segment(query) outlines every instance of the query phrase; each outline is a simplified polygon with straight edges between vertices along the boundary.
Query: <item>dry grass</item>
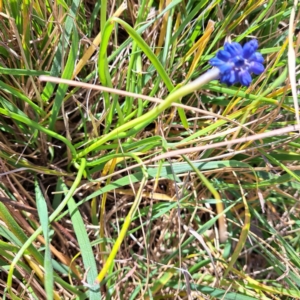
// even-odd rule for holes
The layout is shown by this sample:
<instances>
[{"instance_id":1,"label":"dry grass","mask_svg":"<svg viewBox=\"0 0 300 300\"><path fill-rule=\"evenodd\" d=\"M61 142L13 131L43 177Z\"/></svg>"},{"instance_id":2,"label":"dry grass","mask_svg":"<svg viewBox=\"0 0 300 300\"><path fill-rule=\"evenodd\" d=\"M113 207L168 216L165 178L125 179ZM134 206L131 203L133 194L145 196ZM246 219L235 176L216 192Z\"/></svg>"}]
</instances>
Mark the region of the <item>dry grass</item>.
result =
<instances>
[{"instance_id":1,"label":"dry grass","mask_svg":"<svg viewBox=\"0 0 300 300\"><path fill-rule=\"evenodd\" d=\"M116 2L101 2L101 7L94 1L56 1L44 2L36 0L29 3L5 1L1 2L0 59L0 164L1 168L0 197L0 296L7 299L239 299L300 299L299 220L299 192L300 188L299 139L297 123L297 83L299 79L299 3L293 15L293 1L251 1L237 2L217 1L140 3L128 2L126 7ZM266 71L247 89L239 87L225 87L215 80L182 98L180 103L174 102L152 119L144 120L143 116L155 111L171 92L203 73L209 68L208 61L227 39L242 41L256 36L266 61ZM40 81L38 75L51 75L81 82L79 87ZM287 53L289 37L294 42L288 51L294 51L293 61L288 62ZM82 82L108 87L110 92L90 88ZM114 18L105 25L106 16L118 16L121 20ZM139 42L139 33L147 46Z\"/></svg>"}]
</instances>

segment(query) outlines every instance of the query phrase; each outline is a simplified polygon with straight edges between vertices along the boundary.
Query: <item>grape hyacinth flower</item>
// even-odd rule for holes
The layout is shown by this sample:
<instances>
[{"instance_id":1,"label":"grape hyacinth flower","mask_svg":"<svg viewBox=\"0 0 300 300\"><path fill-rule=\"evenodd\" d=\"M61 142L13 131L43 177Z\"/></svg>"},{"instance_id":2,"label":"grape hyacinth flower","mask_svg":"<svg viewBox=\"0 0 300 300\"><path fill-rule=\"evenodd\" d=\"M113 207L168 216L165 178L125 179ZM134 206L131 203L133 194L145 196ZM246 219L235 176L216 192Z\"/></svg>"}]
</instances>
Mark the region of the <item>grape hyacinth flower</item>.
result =
<instances>
[{"instance_id":1,"label":"grape hyacinth flower","mask_svg":"<svg viewBox=\"0 0 300 300\"><path fill-rule=\"evenodd\" d=\"M258 52L256 52L258 45L257 40L253 39L245 44L243 47L237 42L225 43L224 50L219 50L216 55L216 57L212 58L209 62L211 65L218 68L220 73L219 76L220 82L224 83L230 86L238 82L245 86L249 86L252 80L250 73L254 73L256 75L260 75L264 70L263 64L264 60L263 56Z\"/></svg>"}]
</instances>

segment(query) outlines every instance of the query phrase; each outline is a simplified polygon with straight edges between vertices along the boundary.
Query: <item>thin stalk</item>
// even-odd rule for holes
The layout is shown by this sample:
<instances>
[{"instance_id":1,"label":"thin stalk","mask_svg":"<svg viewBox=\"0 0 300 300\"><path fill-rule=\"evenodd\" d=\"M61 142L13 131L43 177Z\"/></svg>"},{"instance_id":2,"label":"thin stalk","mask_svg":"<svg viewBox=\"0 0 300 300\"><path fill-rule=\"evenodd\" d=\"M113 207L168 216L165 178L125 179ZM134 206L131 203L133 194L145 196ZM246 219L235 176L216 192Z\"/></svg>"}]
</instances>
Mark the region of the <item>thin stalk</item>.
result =
<instances>
[{"instance_id":1,"label":"thin stalk","mask_svg":"<svg viewBox=\"0 0 300 300\"><path fill-rule=\"evenodd\" d=\"M161 103L154 109L149 111L143 115L113 130L109 133L101 138L93 144L82 151L78 153L77 158L83 157L103 144L108 141L120 137L125 137L124 133L130 129L130 134L134 134L149 124L160 114L166 109L170 107L172 103L189 94L193 92L198 89L205 84L214 79L217 79L219 75L219 69L212 69L207 72L195 80L180 88L172 93Z\"/></svg>"}]
</instances>

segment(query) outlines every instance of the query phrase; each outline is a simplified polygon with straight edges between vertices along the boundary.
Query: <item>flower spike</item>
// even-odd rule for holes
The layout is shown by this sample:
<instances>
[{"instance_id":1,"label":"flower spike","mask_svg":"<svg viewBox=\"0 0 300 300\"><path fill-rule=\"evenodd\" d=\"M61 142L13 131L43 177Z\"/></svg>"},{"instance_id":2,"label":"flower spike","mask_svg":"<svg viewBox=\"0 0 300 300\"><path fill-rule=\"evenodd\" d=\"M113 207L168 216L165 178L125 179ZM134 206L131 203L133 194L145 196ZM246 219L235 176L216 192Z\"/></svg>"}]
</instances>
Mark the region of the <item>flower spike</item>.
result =
<instances>
[{"instance_id":1,"label":"flower spike","mask_svg":"<svg viewBox=\"0 0 300 300\"><path fill-rule=\"evenodd\" d=\"M236 83L241 83L242 85L249 86L252 81L251 74L260 75L264 70L263 64L264 60L263 56L258 52L256 52L258 45L257 40L253 39L245 44L243 47L237 42L225 43L224 50L219 50L216 55L216 57L212 58L209 62L211 65L218 68L220 72L219 78L221 83L225 83L230 86Z\"/></svg>"}]
</instances>

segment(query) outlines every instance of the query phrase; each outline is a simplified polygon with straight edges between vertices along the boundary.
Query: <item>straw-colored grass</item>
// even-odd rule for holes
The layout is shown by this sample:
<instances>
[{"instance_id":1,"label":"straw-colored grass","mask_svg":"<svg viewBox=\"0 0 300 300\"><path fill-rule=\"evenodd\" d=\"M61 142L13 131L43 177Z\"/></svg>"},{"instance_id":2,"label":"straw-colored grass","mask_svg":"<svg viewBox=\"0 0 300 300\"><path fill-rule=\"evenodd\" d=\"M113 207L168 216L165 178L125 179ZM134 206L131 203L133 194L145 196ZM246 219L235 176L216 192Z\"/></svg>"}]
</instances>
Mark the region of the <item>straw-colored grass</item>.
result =
<instances>
[{"instance_id":1,"label":"straw-colored grass","mask_svg":"<svg viewBox=\"0 0 300 300\"><path fill-rule=\"evenodd\" d=\"M0 290L2 299L240 299L300 299L299 218L300 165L299 112L299 4L295 1L212 1L120 2L65 0L55 1L17 1L2 0L0 4L1 21L0 40L0 176ZM254 79L250 87L226 86L215 80L207 83L201 89L181 92L188 83L210 69L208 62L228 39L243 43L256 37L265 60L265 72Z\"/></svg>"}]
</instances>

